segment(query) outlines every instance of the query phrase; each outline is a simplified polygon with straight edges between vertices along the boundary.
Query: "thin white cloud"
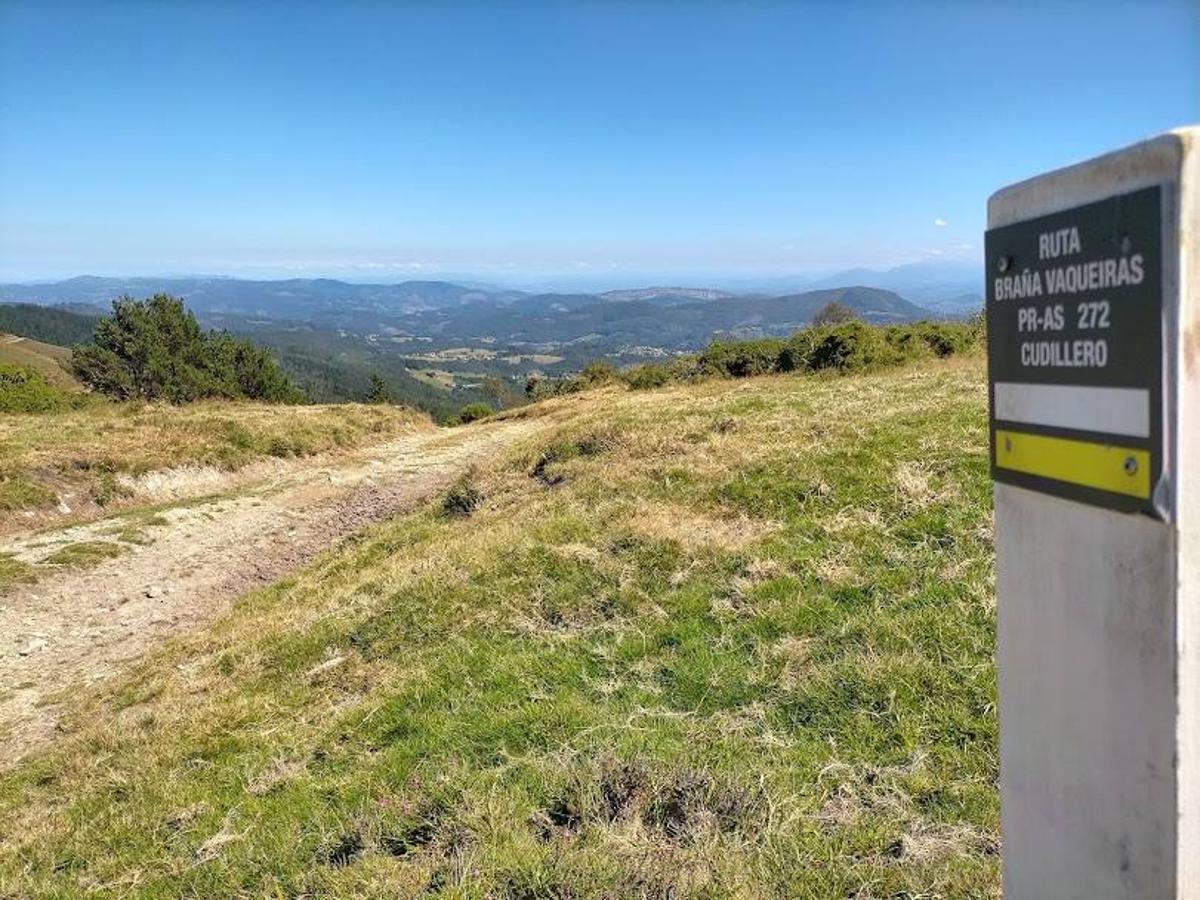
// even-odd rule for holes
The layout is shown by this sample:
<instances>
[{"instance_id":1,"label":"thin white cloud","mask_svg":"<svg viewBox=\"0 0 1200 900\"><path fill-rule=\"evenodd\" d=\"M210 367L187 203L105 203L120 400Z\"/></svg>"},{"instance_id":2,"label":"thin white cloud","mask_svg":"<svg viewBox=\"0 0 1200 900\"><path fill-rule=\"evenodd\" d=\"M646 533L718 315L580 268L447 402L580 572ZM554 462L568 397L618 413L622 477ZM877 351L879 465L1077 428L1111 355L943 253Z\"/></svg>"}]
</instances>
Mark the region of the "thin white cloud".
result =
<instances>
[{"instance_id":1,"label":"thin white cloud","mask_svg":"<svg viewBox=\"0 0 1200 900\"><path fill-rule=\"evenodd\" d=\"M933 224L938 227L946 227L948 223L943 217L937 217L933 220Z\"/></svg>"}]
</instances>

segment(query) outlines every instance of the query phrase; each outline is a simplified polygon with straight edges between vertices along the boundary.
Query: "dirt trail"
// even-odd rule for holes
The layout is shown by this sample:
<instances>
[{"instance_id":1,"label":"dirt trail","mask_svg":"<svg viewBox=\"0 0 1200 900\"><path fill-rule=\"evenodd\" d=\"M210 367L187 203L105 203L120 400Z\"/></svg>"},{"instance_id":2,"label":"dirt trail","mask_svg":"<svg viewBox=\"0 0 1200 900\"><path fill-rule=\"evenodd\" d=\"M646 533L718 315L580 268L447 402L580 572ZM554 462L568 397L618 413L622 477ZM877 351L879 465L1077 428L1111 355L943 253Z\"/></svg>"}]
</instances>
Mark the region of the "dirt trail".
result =
<instances>
[{"instance_id":1,"label":"dirt trail","mask_svg":"<svg viewBox=\"0 0 1200 900\"><path fill-rule=\"evenodd\" d=\"M164 509L144 529L149 542L85 570L60 572L33 585L0 594L0 769L52 738L58 717L55 694L105 678L167 636L205 624L223 612L234 598L254 586L274 581L309 561L350 533L412 507L446 486L472 462L541 427L538 421L516 420L477 424L468 428L412 434L375 446L333 463L300 466L259 483L239 486L235 493ZM131 527L126 514L80 526L5 539L0 551L27 561L84 541L113 541L111 536Z\"/></svg>"}]
</instances>

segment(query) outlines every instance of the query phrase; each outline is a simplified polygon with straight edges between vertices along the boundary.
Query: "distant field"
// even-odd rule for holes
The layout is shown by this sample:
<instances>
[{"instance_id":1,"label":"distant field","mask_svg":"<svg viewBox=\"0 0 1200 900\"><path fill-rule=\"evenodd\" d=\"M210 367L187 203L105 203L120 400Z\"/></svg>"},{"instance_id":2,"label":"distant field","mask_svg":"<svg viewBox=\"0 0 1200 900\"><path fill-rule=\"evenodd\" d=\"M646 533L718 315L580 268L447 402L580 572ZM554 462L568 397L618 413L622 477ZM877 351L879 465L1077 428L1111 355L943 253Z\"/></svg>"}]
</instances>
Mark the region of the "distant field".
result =
<instances>
[{"instance_id":1,"label":"distant field","mask_svg":"<svg viewBox=\"0 0 1200 900\"><path fill-rule=\"evenodd\" d=\"M445 390L449 390L454 387L456 374L461 375L465 373L454 373L443 370L406 368L408 374L418 380Z\"/></svg>"},{"instance_id":2,"label":"distant field","mask_svg":"<svg viewBox=\"0 0 1200 900\"><path fill-rule=\"evenodd\" d=\"M281 583L246 596L217 626L171 644L127 674L65 699L64 731L55 750L0 778L0 895L582 898L1000 897L992 539L983 360L930 361L873 375L775 376L629 391L616 387L553 399L506 415L547 416L562 423L501 453L439 502L371 530L362 539Z\"/></svg>"},{"instance_id":3,"label":"distant field","mask_svg":"<svg viewBox=\"0 0 1200 900\"><path fill-rule=\"evenodd\" d=\"M454 347L423 354L406 354L406 358L410 359L435 362L444 361L475 361L495 359L499 355L495 350L463 347ZM403 340L397 337L397 341Z\"/></svg>"},{"instance_id":4,"label":"distant field","mask_svg":"<svg viewBox=\"0 0 1200 900\"><path fill-rule=\"evenodd\" d=\"M539 365L552 365L563 361L565 357L543 354L526 354L524 355L512 355L501 357L502 361L517 365L527 362Z\"/></svg>"},{"instance_id":5,"label":"distant field","mask_svg":"<svg viewBox=\"0 0 1200 900\"><path fill-rule=\"evenodd\" d=\"M78 383L59 363L71 354L66 348L0 332L0 364L8 364L26 367L42 372L50 381L64 388L80 388Z\"/></svg>"}]
</instances>

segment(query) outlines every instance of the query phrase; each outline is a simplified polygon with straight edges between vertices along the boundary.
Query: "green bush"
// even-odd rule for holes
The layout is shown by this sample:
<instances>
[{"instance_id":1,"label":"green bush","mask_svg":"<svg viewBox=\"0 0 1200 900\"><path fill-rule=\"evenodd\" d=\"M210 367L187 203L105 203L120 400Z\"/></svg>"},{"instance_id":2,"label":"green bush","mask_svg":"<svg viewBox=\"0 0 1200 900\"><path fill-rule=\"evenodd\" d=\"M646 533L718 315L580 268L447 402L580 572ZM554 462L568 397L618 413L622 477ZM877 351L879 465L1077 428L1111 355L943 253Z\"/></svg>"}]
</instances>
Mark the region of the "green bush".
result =
<instances>
[{"instance_id":1,"label":"green bush","mask_svg":"<svg viewBox=\"0 0 1200 900\"><path fill-rule=\"evenodd\" d=\"M885 339L881 329L859 322L850 322L835 326L803 329L793 336L781 357L781 368L785 371L808 371L831 370L840 372L861 371L896 362L897 354Z\"/></svg>"},{"instance_id":2,"label":"green bush","mask_svg":"<svg viewBox=\"0 0 1200 900\"><path fill-rule=\"evenodd\" d=\"M557 396L579 392L589 387L580 375L568 375L555 378L543 378L536 381L532 386L532 393L528 393L531 387L527 384L527 394L531 400L537 401Z\"/></svg>"},{"instance_id":3,"label":"green bush","mask_svg":"<svg viewBox=\"0 0 1200 900\"><path fill-rule=\"evenodd\" d=\"M886 341L896 355L897 361L908 361L923 358L930 355L930 348L923 334L916 327L908 326L894 326L886 329L884 337Z\"/></svg>"},{"instance_id":4,"label":"green bush","mask_svg":"<svg viewBox=\"0 0 1200 900\"><path fill-rule=\"evenodd\" d=\"M371 373L369 377L370 388L364 401L369 404L387 404L393 402L393 400L390 389L385 378L378 373Z\"/></svg>"},{"instance_id":5,"label":"green bush","mask_svg":"<svg viewBox=\"0 0 1200 900\"><path fill-rule=\"evenodd\" d=\"M465 405L459 413L457 418L460 423L464 424L486 418L494 414L495 410L487 404L482 402L478 402Z\"/></svg>"},{"instance_id":6,"label":"green bush","mask_svg":"<svg viewBox=\"0 0 1200 900\"><path fill-rule=\"evenodd\" d=\"M74 347L69 366L85 385L117 399L163 399L179 404L207 397L262 400L268 402L297 402L302 399L268 350L220 331L203 332L195 317L180 300L162 293L144 301L126 297L113 301L112 312L97 323L93 343Z\"/></svg>"},{"instance_id":7,"label":"green bush","mask_svg":"<svg viewBox=\"0 0 1200 900\"><path fill-rule=\"evenodd\" d=\"M483 493L474 483L469 474L459 478L443 497L442 504L443 513L452 517L468 517L477 509L484 499Z\"/></svg>"},{"instance_id":8,"label":"green bush","mask_svg":"<svg viewBox=\"0 0 1200 900\"><path fill-rule=\"evenodd\" d=\"M637 389L649 389L663 386L672 380L672 372L666 365L651 363L632 368L622 373L623 379L630 388Z\"/></svg>"},{"instance_id":9,"label":"green bush","mask_svg":"<svg viewBox=\"0 0 1200 900\"><path fill-rule=\"evenodd\" d=\"M581 371L579 377L585 387L592 387L609 383L617 379L618 373L614 365L605 360L595 360L586 364Z\"/></svg>"},{"instance_id":10,"label":"green bush","mask_svg":"<svg viewBox=\"0 0 1200 900\"><path fill-rule=\"evenodd\" d=\"M630 368L615 375L631 389L657 388L666 384L708 378L739 378L773 373L827 370L839 372L864 371L932 355L944 357L975 350L984 343L984 323L981 315L963 323L921 323L882 327L855 320L832 325L810 326L794 333L790 338L766 338L743 341L716 339L699 355L675 357L668 363L650 363ZM580 373L556 378L531 377L526 384L526 395L534 401L577 392L611 380L615 371L606 360L588 364Z\"/></svg>"},{"instance_id":11,"label":"green bush","mask_svg":"<svg viewBox=\"0 0 1200 900\"><path fill-rule=\"evenodd\" d=\"M942 358L966 352L981 345L983 337L981 318L964 323L919 322L911 325L895 326L886 329L885 337L903 358L908 359L927 351Z\"/></svg>"},{"instance_id":12,"label":"green bush","mask_svg":"<svg viewBox=\"0 0 1200 900\"><path fill-rule=\"evenodd\" d=\"M35 370L14 365L0 364L0 412L11 413L35 413L56 411L70 408L74 403L74 398L67 392L49 382L45 375Z\"/></svg>"},{"instance_id":13,"label":"green bush","mask_svg":"<svg viewBox=\"0 0 1200 900\"><path fill-rule=\"evenodd\" d=\"M779 359L786 346L786 341L778 338L768 338L750 341L735 341L721 340L713 341L698 357L699 368L703 374L738 378L765 374L779 370Z\"/></svg>"}]
</instances>

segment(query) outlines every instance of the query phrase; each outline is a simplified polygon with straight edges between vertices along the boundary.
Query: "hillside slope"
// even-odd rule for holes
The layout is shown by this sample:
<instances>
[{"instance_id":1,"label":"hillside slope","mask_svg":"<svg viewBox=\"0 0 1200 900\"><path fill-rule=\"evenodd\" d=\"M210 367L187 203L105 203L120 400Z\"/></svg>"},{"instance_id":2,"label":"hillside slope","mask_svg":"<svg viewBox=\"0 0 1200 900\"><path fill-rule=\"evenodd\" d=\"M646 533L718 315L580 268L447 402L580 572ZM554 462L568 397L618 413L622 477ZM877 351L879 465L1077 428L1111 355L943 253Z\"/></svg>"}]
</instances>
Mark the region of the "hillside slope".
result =
<instances>
[{"instance_id":1,"label":"hillside slope","mask_svg":"<svg viewBox=\"0 0 1200 900\"><path fill-rule=\"evenodd\" d=\"M62 347L37 341L0 331L0 365L14 365L35 370L44 374L49 381L61 387L80 389L80 384L59 364L69 356L70 351Z\"/></svg>"},{"instance_id":2,"label":"hillside slope","mask_svg":"<svg viewBox=\"0 0 1200 900\"><path fill-rule=\"evenodd\" d=\"M514 421L538 415L545 426L491 457L445 499L379 526L283 582L249 593L212 627L178 638L125 675L61 698L60 739L52 750L0 778L0 895L455 897L767 897L1000 896L991 531L982 361L931 362L887 373L842 378L772 377L634 392L611 389L552 400L511 414Z\"/></svg>"}]
</instances>

